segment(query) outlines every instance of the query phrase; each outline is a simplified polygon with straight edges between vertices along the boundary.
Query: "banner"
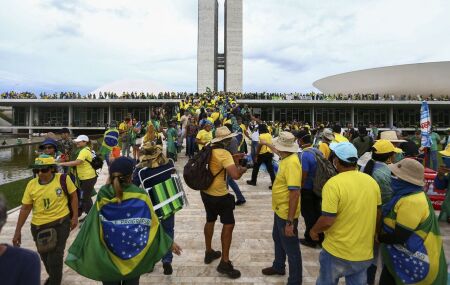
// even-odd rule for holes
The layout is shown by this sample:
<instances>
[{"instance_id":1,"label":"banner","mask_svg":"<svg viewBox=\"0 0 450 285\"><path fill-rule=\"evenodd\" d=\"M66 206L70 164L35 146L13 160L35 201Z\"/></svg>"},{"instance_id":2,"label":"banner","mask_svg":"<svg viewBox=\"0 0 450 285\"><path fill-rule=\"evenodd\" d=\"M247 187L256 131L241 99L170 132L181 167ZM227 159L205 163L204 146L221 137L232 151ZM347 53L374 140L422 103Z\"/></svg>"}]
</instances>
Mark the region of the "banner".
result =
<instances>
[{"instance_id":1,"label":"banner","mask_svg":"<svg viewBox=\"0 0 450 285\"><path fill-rule=\"evenodd\" d=\"M422 104L420 114L420 118L421 138L421 146L423 147L427 147L427 148L431 147L431 139L430 135L431 131L431 119L428 105L426 101L423 101Z\"/></svg>"}]
</instances>

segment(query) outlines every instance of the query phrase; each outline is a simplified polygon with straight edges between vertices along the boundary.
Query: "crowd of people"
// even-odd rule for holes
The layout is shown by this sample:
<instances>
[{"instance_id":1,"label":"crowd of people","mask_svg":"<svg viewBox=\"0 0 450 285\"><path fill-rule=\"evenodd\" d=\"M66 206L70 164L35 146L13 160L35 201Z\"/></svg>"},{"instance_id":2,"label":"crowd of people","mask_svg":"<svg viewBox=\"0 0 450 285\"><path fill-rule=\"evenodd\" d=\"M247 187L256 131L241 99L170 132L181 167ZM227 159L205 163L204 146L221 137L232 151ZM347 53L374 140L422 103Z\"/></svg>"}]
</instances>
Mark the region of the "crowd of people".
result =
<instances>
[{"instance_id":1,"label":"crowd of people","mask_svg":"<svg viewBox=\"0 0 450 285\"><path fill-rule=\"evenodd\" d=\"M360 101L424 101L450 101L450 95L443 96L425 95L416 95L406 94L402 95L378 94L327 94L311 92L312 93L292 93L254 92L241 93L207 92L203 94L183 92L160 92L157 94L146 92L122 92L122 94L118 94L114 92L108 92L90 93L82 95L78 92L71 92L49 93L43 92L38 95L31 92L19 92L11 91L0 94L0 99L143 99L174 99L178 100L191 98L192 97L198 99L213 96L232 96L239 100L304 100L327 101L331 100L336 101L349 101L353 100Z\"/></svg>"},{"instance_id":2,"label":"crowd of people","mask_svg":"<svg viewBox=\"0 0 450 285\"><path fill-rule=\"evenodd\" d=\"M374 126L347 126L345 131L337 124L319 124L315 129L305 122L264 122L246 106L239 105L236 97L218 93L202 97L187 96L180 100L178 114L171 119L161 110L156 110L148 122L140 122L131 115L120 122L110 122L98 151L93 152L88 135L80 135L72 141L68 129L61 130L61 139L47 138L39 147L41 153L31 167L36 176L26 187L13 241L15 247L21 246L21 230L31 212L31 229L35 243L49 277L46 284L61 284L64 252L70 231L82 224L80 231L70 248L65 263L81 275L108 284L139 284L140 275L152 271L157 262L162 261L165 276L172 274L172 253L181 254L181 248L174 240L176 211L183 207L183 191L174 167L183 154L188 160L185 170L206 160L207 169L197 171L198 182L185 180L187 185L196 185L207 176L212 179L200 193L206 214L204 226L204 263L209 264L218 259L217 271L232 279L244 276L230 261L235 220L234 209L248 202L236 182L251 168L251 179L245 182L252 187L258 187L258 179L263 163L270 177L270 189L272 194L274 258L272 263L261 271L261 275L286 276L286 259L289 273L286 284L302 284L302 247L320 248L318 284L338 284L340 278L345 278L348 284L374 284L378 264L382 264L379 284L447 284L447 268L438 220L450 223L450 198L447 194L438 219L424 190L425 165L437 170L436 187L450 189L450 130L442 137L432 131L430 148L421 148L421 132L417 132L411 137L403 137L399 130L380 131ZM23 276L17 268L24 266L37 268L35 254L25 251L30 261L14 263L16 271L11 271L7 280L26 280L26 284L38 284L35 273ZM97 179L96 164L102 157L108 166L108 180L96 194L94 189ZM221 224L221 250L214 249L211 243L218 217ZM0 273L8 268L3 266L1 254L14 248L0 246ZM303 218L306 230L299 234L299 222ZM0 230L7 216L0 212ZM437 158L440 151L444 165L439 165Z\"/></svg>"}]
</instances>

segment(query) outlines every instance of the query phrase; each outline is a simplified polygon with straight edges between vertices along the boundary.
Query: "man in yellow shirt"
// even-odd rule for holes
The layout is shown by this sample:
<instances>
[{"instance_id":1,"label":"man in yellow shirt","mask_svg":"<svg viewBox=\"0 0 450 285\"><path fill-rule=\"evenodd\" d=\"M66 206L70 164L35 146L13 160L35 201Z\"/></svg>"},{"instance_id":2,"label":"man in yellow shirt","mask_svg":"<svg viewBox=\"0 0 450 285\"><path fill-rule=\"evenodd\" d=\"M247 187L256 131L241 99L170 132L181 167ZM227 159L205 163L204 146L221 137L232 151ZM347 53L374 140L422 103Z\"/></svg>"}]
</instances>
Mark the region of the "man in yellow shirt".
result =
<instances>
[{"instance_id":1,"label":"man in yellow shirt","mask_svg":"<svg viewBox=\"0 0 450 285\"><path fill-rule=\"evenodd\" d=\"M216 130L216 137L211 141L213 148L210 163L210 170L212 174L216 176L208 189L201 192L201 196L206 212L206 222L204 229L205 244L206 248L204 261L207 265L214 260L222 257L217 269L218 272L228 275L231 279L239 278L241 274L239 270L235 270L229 258L229 253L235 221L234 217L235 197L228 192L227 185L227 180L225 176L229 176L235 180L239 179L247 169L241 166L236 166L235 162L230 152L224 149L231 143L231 138L237 135L232 133L227 127L221 127ZM212 239L214 232L214 226L218 216L223 226L221 235L222 253L212 249Z\"/></svg>"},{"instance_id":2,"label":"man in yellow shirt","mask_svg":"<svg viewBox=\"0 0 450 285\"><path fill-rule=\"evenodd\" d=\"M341 135L341 132L342 130L340 125L334 125L332 128L334 134L335 140L333 141L338 143L345 142L349 142L347 138L345 136Z\"/></svg>"},{"instance_id":3,"label":"man in yellow shirt","mask_svg":"<svg viewBox=\"0 0 450 285\"><path fill-rule=\"evenodd\" d=\"M295 136L289 132L281 132L277 140L273 146L268 146L275 148L281 159L277 175L272 190L272 208L274 212L274 222L272 236L274 241L275 253L275 258L271 267L265 268L261 271L265 275L285 275L285 266L286 256L288 257L289 271L288 284L301 284L302 278L302 262L298 236L298 219L300 212L300 193L302 174L302 170L297 152L298 152L298 147Z\"/></svg>"},{"instance_id":4,"label":"man in yellow shirt","mask_svg":"<svg viewBox=\"0 0 450 285\"><path fill-rule=\"evenodd\" d=\"M273 153L271 149L267 145L272 145L272 137L268 130L267 125L263 124L258 125L259 137L259 144L256 150L257 157L254 161L255 163L254 167L252 171L252 175L251 180L247 180L247 184L251 185L256 186L258 173L260 166L264 163L269 174L271 179L271 183L273 184L275 179L275 175L272 162L273 157ZM269 189L272 189L272 186L269 186ZM264 142L263 144L260 142Z\"/></svg>"},{"instance_id":5,"label":"man in yellow shirt","mask_svg":"<svg viewBox=\"0 0 450 285\"><path fill-rule=\"evenodd\" d=\"M205 145L209 143L212 139L212 129L213 123L208 120L204 120L204 122L203 129L198 132L196 136L196 142L198 146L199 150L202 150Z\"/></svg>"},{"instance_id":6,"label":"man in yellow shirt","mask_svg":"<svg viewBox=\"0 0 450 285\"><path fill-rule=\"evenodd\" d=\"M367 284L367 269L371 264L373 257L373 248L376 230L379 226L381 198L380 189L376 181L368 175L356 170L356 164L358 159L356 148L349 142L342 143L332 143L330 147L334 154L333 164L337 170L338 174L330 179L323 188L322 197L322 215L310 231L310 235L313 240L319 240L319 233L325 232L325 237L319 259L320 263L320 273L316 284L320 285L329 284L336 284L341 277L345 277L347 284Z\"/></svg>"},{"instance_id":7,"label":"man in yellow shirt","mask_svg":"<svg viewBox=\"0 0 450 285\"><path fill-rule=\"evenodd\" d=\"M21 246L21 230L31 211L33 212L31 222L31 232L49 277L46 283L51 284L61 284L62 276L64 251L67 239L71 230L77 226L78 222L78 201L76 192L76 188L69 176L64 176L57 172L55 159L47 155L42 155L36 159L32 167L37 177L29 181L25 190L22 200L22 206L19 215L13 240L14 246ZM52 236L57 239L54 248L49 248L45 252L40 250L38 246L38 241L42 239L40 233L43 231L48 231L49 228L55 229L48 233L43 232L42 235ZM70 196L70 205L72 212L72 217L70 213L68 201L68 196ZM61 181L65 177L65 182Z\"/></svg>"},{"instance_id":8,"label":"man in yellow shirt","mask_svg":"<svg viewBox=\"0 0 450 285\"><path fill-rule=\"evenodd\" d=\"M330 148L329 147L330 143L335 140L335 137L333 133L330 129L324 129L321 137L322 141L319 143L319 147L318 148L322 153L327 160L329 159L331 152Z\"/></svg>"}]
</instances>

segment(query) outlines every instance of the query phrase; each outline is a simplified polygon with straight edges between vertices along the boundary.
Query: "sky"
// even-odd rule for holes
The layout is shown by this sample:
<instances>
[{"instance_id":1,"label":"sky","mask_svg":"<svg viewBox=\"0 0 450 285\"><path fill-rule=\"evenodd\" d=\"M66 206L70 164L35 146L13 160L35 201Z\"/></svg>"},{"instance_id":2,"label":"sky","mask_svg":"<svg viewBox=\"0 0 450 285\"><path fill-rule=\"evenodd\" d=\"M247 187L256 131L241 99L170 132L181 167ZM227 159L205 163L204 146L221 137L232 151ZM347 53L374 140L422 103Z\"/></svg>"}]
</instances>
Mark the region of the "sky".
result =
<instances>
[{"instance_id":1,"label":"sky","mask_svg":"<svg viewBox=\"0 0 450 285\"><path fill-rule=\"evenodd\" d=\"M196 91L197 25L197 0L22 0L18 1L0 0L0 92L9 90L38 92L71 91L86 93L109 83L124 80L144 80L164 87L171 91ZM401 64L450 60L450 16L450 1L440 0L367 0L363 1L347 0L302 0L244 0L244 92L301 92L318 91L311 85L314 81L327 76L361 69Z\"/></svg>"}]
</instances>

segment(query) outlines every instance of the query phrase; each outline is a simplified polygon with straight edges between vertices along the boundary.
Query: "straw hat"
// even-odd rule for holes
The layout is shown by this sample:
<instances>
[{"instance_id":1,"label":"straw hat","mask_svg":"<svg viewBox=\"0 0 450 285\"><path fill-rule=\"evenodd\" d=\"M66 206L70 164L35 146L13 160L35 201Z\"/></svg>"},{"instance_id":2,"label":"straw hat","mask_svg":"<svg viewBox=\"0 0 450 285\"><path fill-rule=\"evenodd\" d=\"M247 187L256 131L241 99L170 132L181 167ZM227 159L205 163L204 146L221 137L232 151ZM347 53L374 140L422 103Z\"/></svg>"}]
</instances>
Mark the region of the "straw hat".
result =
<instances>
[{"instance_id":1,"label":"straw hat","mask_svg":"<svg viewBox=\"0 0 450 285\"><path fill-rule=\"evenodd\" d=\"M148 167L152 168L167 164L170 160L164 155L162 146L161 145L157 145L149 142L149 143L144 144L141 149L142 154L140 158L141 162L136 166L140 168L147 167Z\"/></svg>"},{"instance_id":2,"label":"straw hat","mask_svg":"<svg viewBox=\"0 0 450 285\"><path fill-rule=\"evenodd\" d=\"M388 165L389 168L393 174L402 180L418 186L425 186L424 177L424 167L421 163L414 159L406 158L396 163Z\"/></svg>"},{"instance_id":3,"label":"straw hat","mask_svg":"<svg viewBox=\"0 0 450 285\"><path fill-rule=\"evenodd\" d=\"M403 142L407 141L405 140L398 139L396 131L392 130L388 131L385 131L380 133L380 139L385 140L387 140L391 142Z\"/></svg>"},{"instance_id":4,"label":"straw hat","mask_svg":"<svg viewBox=\"0 0 450 285\"><path fill-rule=\"evenodd\" d=\"M448 157L450 157L450 143L445 149L445 150L438 152L442 155Z\"/></svg>"},{"instance_id":5,"label":"straw hat","mask_svg":"<svg viewBox=\"0 0 450 285\"><path fill-rule=\"evenodd\" d=\"M228 129L229 128L224 126L216 129L215 136L215 138L211 140L211 143L216 143L226 139L234 137L238 135L237 133L230 133L232 132Z\"/></svg>"},{"instance_id":6,"label":"straw hat","mask_svg":"<svg viewBox=\"0 0 450 285\"><path fill-rule=\"evenodd\" d=\"M389 140L381 139L379 140L378 140L374 143L373 148L375 149L375 153L380 154L384 154L393 152L398 153L402 153L402 149L398 148L395 147Z\"/></svg>"},{"instance_id":7,"label":"straw hat","mask_svg":"<svg viewBox=\"0 0 450 285\"><path fill-rule=\"evenodd\" d=\"M327 139L331 141L335 140L335 137L331 129L325 128L327 129L324 129L322 133L322 137Z\"/></svg>"},{"instance_id":8,"label":"straw hat","mask_svg":"<svg viewBox=\"0 0 450 285\"><path fill-rule=\"evenodd\" d=\"M297 142L296 144L296 139L294 135L293 134L289 132L284 131L280 133L278 138L277 139L274 144L274 147L279 151L297 153L299 148Z\"/></svg>"}]
</instances>

